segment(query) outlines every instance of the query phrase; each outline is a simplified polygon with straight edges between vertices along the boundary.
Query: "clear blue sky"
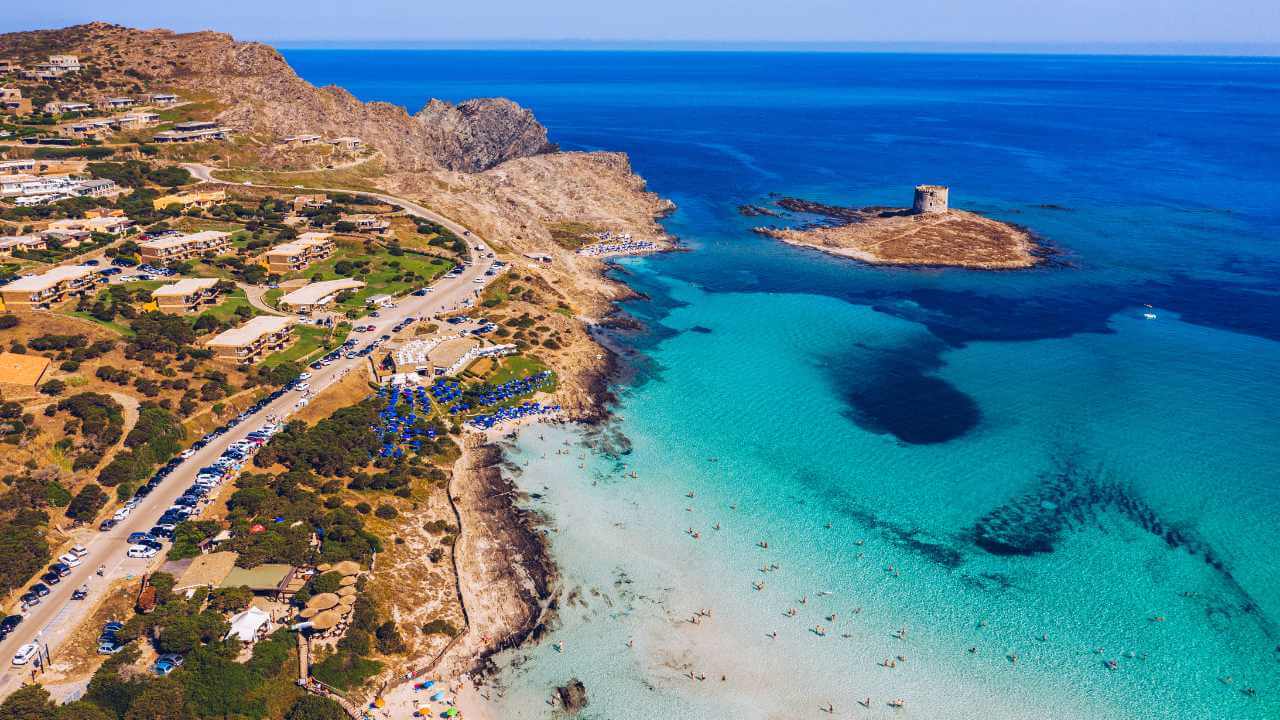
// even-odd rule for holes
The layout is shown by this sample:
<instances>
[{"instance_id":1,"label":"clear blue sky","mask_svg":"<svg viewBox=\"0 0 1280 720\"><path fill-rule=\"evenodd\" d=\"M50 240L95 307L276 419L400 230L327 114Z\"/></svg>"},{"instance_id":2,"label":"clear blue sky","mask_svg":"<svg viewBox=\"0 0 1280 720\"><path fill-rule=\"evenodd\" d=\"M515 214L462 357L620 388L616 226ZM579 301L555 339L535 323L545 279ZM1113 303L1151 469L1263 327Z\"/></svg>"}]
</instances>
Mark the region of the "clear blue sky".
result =
<instances>
[{"instance_id":1,"label":"clear blue sky","mask_svg":"<svg viewBox=\"0 0 1280 720\"><path fill-rule=\"evenodd\" d=\"M389 41L451 42L485 40L573 40L691 42L803 42L1128 43L1280 43L1280 0L633 0L626 2L603 0L215 0L196 2L149 0L4 0L0 16L0 30L10 31L102 20L140 27L166 27L178 30L218 29L242 38L279 42L338 41L350 44Z\"/></svg>"}]
</instances>

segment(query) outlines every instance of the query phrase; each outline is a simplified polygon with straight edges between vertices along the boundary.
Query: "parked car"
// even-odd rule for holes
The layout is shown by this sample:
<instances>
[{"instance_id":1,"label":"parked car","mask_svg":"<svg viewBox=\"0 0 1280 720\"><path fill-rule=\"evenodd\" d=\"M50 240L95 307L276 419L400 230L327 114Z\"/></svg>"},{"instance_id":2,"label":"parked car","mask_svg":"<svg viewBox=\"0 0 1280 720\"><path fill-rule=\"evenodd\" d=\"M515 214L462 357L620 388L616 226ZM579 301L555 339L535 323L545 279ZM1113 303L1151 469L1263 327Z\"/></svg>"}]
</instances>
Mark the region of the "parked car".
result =
<instances>
[{"instance_id":1,"label":"parked car","mask_svg":"<svg viewBox=\"0 0 1280 720\"><path fill-rule=\"evenodd\" d=\"M123 650L124 645L117 642L115 639L100 642L97 650L98 654L107 655L113 655Z\"/></svg>"},{"instance_id":2,"label":"parked car","mask_svg":"<svg viewBox=\"0 0 1280 720\"><path fill-rule=\"evenodd\" d=\"M134 532L129 535L127 539L127 544L137 544L146 539L150 539L150 535L144 532Z\"/></svg>"},{"instance_id":3,"label":"parked car","mask_svg":"<svg viewBox=\"0 0 1280 720\"><path fill-rule=\"evenodd\" d=\"M33 591L29 591L22 594L19 599L22 605L27 606L34 606L40 604L40 595Z\"/></svg>"},{"instance_id":4,"label":"parked car","mask_svg":"<svg viewBox=\"0 0 1280 720\"><path fill-rule=\"evenodd\" d=\"M99 528L100 532L106 532L113 528L117 523L117 521L111 518L109 518L100 523Z\"/></svg>"},{"instance_id":5,"label":"parked car","mask_svg":"<svg viewBox=\"0 0 1280 720\"><path fill-rule=\"evenodd\" d=\"M37 582L30 587L30 591L34 592L41 598L48 596L51 592L49 588L42 583Z\"/></svg>"},{"instance_id":6,"label":"parked car","mask_svg":"<svg viewBox=\"0 0 1280 720\"><path fill-rule=\"evenodd\" d=\"M78 566L82 563L81 558L72 553L68 552L59 557L59 561L73 568Z\"/></svg>"},{"instance_id":7,"label":"parked car","mask_svg":"<svg viewBox=\"0 0 1280 720\"><path fill-rule=\"evenodd\" d=\"M153 557L159 552L155 548L139 544L130 547L127 552L127 557L132 558L139 558L148 559Z\"/></svg>"},{"instance_id":8,"label":"parked car","mask_svg":"<svg viewBox=\"0 0 1280 720\"><path fill-rule=\"evenodd\" d=\"M11 633L21 624L24 616L15 614L4 617L0 622L0 641L4 640Z\"/></svg>"},{"instance_id":9,"label":"parked car","mask_svg":"<svg viewBox=\"0 0 1280 720\"><path fill-rule=\"evenodd\" d=\"M28 643L21 646L13 656L12 663L15 667L25 665L37 656L39 652L39 646L34 643Z\"/></svg>"},{"instance_id":10,"label":"parked car","mask_svg":"<svg viewBox=\"0 0 1280 720\"><path fill-rule=\"evenodd\" d=\"M61 562L56 562L50 565L50 571L56 572L60 577L64 577L72 573L71 567Z\"/></svg>"},{"instance_id":11,"label":"parked car","mask_svg":"<svg viewBox=\"0 0 1280 720\"><path fill-rule=\"evenodd\" d=\"M87 597L89 590L88 585L82 585L74 591L72 595L72 600L82 600Z\"/></svg>"},{"instance_id":12,"label":"parked car","mask_svg":"<svg viewBox=\"0 0 1280 720\"><path fill-rule=\"evenodd\" d=\"M40 576L41 582L51 585L55 585L61 582L61 577L56 573L52 571L49 571Z\"/></svg>"},{"instance_id":13,"label":"parked car","mask_svg":"<svg viewBox=\"0 0 1280 720\"><path fill-rule=\"evenodd\" d=\"M153 666L153 672L160 676L165 676L183 664L183 657L177 654L169 653L160 656Z\"/></svg>"}]
</instances>

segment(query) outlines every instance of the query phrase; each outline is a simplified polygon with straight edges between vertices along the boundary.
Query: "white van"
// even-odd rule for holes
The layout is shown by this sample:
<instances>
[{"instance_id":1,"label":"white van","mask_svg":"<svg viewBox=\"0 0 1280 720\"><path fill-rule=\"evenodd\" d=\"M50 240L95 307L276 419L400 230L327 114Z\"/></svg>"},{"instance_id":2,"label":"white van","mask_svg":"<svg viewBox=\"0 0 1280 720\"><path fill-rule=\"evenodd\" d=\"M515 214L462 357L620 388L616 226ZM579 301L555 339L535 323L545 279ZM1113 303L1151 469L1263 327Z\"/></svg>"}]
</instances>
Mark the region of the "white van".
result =
<instances>
[{"instance_id":1,"label":"white van","mask_svg":"<svg viewBox=\"0 0 1280 720\"><path fill-rule=\"evenodd\" d=\"M57 558L59 561L71 567L76 567L82 564L81 558L69 552Z\"/></svg>"},{"instance_id":2,"label":"white van","mask_svg":"<svg viewBox=\"0 0 1280 720\"><path fill-rule=\"evenodd\" d=\"M80 559L88 556L89 554L87 548L82 545L75 545L69 550L70 554Z\"/></svg>"},{"instance_id":3,"label":"white van","mask_svg":"<svg viewBox=\"0 0 1280 720\"><path fill-rule=\"evenodd\" d=\"M154 548L142 545L131 545L127 552L127 557L132 558L152 558L159 552Z\"/></svg>"}]
</instances>

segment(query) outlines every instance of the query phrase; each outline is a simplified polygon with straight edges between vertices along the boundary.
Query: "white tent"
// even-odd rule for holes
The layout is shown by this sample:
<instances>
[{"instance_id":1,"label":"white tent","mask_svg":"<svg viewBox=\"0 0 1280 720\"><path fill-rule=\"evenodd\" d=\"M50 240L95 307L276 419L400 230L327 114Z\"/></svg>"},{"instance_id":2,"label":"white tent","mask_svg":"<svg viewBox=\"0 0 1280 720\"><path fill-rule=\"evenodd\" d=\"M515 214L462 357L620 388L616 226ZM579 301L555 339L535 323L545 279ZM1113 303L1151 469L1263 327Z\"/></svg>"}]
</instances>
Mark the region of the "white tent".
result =
<instances>
[{"instance_id":1,"label":"white tent","mask_svg":"<svg viewBox=\"0 0 1280 720\"><path fill-rule=\"evenodd\" d=\"M231 628L226 638L236 637L243 642L250 643L257 641L259 631L265 626L269 625L271 621L270 614L261 609L251 606L246 610L232 617L230 622Z\"/></svg>"}]
</instances>

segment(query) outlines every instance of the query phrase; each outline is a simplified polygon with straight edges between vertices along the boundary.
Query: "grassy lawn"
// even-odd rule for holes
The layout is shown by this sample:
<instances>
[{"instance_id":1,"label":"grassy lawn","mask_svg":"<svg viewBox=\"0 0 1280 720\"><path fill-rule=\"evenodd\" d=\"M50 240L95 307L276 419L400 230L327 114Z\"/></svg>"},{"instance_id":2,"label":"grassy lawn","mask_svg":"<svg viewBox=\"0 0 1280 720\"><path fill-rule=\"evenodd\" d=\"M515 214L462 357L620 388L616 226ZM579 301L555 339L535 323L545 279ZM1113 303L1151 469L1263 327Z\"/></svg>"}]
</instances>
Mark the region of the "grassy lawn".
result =
<instances>
[{"instance_id":1,"label":"grassy lawn","mask_svg":"<svg viewBox=\"0 0 1280 720\"><path fill-rule=\"evenodd\" d=\"M246 307L252 312L251 318L262 313L248 302L245 292L238 288L225 296L218 304L203 311L205 313L211 314L221 321L226 321L237 317L236 312L239 308Z\"/></svg>"},{"instance_id":2,"label":"grassy lawn","mask_svg":"<svg viewBox=\"0 0 1280 720\"><path fill-rule=\"evenodd\" d=\"M243 224L215 219L183 216L172 221L171 225L177 230L188 233L210 230L223 231L236 233L244 230ZM249 234L245 233L244 238L246 242ZM233 238L233 241L241 238Z\"/></svg>"},{"instance_id":3,"label":"grassy lawn","mask_svg":"<svg viewBox=\"0 0 1280 720\"><path fill-rule=\"evenodd\" d=\"M484 380L485 384L498 385L513 380L527 377L547 369L546 365L536 358L522 355L513 355L502 358L498 366ZM548 386L548 391L554 391L554 384Z\"/></svg>"},{"instance_id":4,"label":"grassy lawn","mask_svg":"<svg viewBox=\"0 0 1280 720\"><path fill-rule=\"evenodd\" d=\"M398 295L429 283L452 268L454 264L442 258L431 257L410 253L394 256L384 248L377 248L372 252L366 252L361 244L342 243L332 257L302 271L288 275L286 279L304 278L310 280L318 275L321 281L347 277L336 272L335 268L340 261L368 262L368 271L355 273L354 277L366 283L366 286L356 291L352 297L341 303L340 307L349 310L366 308L365 301L369 298L381 294ZM406 279L402 277L407 273L417 274L422 279ZM275 299L269 294L265 298L269 303Z\"/></svg>"},{"instance_id":5,"label":"grassy lawn","mask_svg":"<svg viewBox=\"0 0 1280 720\"><path fill-rule=\"evenodd\" d=\"M269 368L285 362L296 362L300 364L305 364L318 354L325 349L325 341L329 334L328 328L311 325L297 325L293 330L298 339L290 346L281 351L266 358L262 363ZM335 346L344 341L348 332L348 328L335 329L331 343Z\"/></svg>"},{"instance_id":6,"label":"grassy lawn","mask_svg":"<svg viewBox=\"0 0 1280 720\"><path fill-rule=\"evenodd\" d=\"M193 261L191 276L204 277L214 277L220 279L235 281L236 277L229 269L218 267L202 261Z\"/></svg>"},{"instance_id":7,"label":"grassy lawn","mask_svg":"<svg viewBox=\"0 0 1280 720\"><path fill-rule=\"evenodd\" d=\"M263 295L262 299L264 303L273 308L278 307L278 300L286 292L281 288L273 288L266 291Z\"/></svg>"},{"instance_id":8,"label":"grassy lawn","mask_svg":"<svg viewBox=\"0 0 1280 720\"><path fill-rule=\"evenodd\" d=\"M133 337L135 333L131 328L117 321L103 321L96 318L87 312L70 311L64 314L83 319L108 329L125 337Z\"/></svg>"}]
</instances>

